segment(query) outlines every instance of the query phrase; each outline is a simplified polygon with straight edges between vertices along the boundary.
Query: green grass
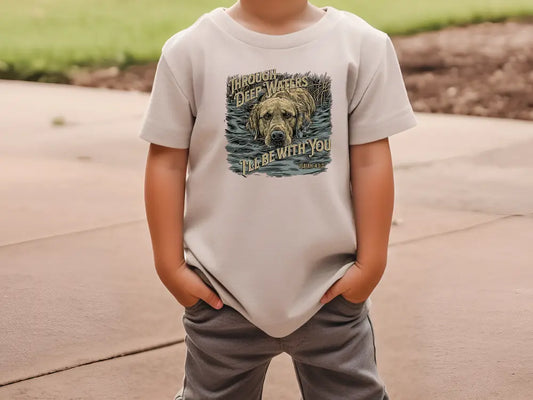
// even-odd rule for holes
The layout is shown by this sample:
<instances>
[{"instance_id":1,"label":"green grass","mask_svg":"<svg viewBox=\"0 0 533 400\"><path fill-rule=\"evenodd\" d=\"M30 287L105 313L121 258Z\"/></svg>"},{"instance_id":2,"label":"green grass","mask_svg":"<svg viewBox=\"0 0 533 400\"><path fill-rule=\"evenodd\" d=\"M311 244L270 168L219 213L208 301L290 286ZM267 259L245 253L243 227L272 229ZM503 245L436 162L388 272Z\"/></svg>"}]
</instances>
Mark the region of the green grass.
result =
<instances>
[{"instance_id":1,"label":"green grass","mask_svg":"<svg viewBox=\"0 0 533 400\"><path fill-rule=\"evenodd\" d=\"M220 6L229 7L234 1L216 1L200 0L192 1L170 0L69 0L2 0L2 12L0 18L0 78L60 82L65 81L65 71L74 66L118 66L122 68L132 64L139 64L158 59L163 42L174 33L190 25L202 14ZM312 2L316 6L330 5L358 14L374 26L392 35L438 29L442 27L490 20L497 21L509 17L533 15L533 0L347 0Z\"/></svg>"}]
</instances>

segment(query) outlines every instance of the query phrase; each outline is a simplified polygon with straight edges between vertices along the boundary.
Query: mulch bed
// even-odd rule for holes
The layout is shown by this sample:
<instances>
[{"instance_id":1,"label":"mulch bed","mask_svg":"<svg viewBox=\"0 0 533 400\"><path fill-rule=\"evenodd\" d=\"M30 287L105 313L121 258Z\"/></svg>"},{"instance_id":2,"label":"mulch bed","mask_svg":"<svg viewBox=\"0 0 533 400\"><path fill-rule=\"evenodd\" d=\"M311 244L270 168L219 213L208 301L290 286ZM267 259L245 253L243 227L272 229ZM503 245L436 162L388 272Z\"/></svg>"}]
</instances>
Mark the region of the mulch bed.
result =
<instances>
[{"instance_id":1,"label":"mulch bed","mask_svg":"<svg viewBox=\"0 0 533 400\"><path fill-rule=\"evenodd\" d=\"M533 17L511 19L501 22L488 22L463 26L448 27L441 30L402 36L391 36L399 59L408 93L414 110L421 112L471 115L529 120L533 120ZM105 69L80 71L70 76L70 83L75 85L150 92L155 72L156 61L145 65L131 66L122 71L115 67Z\"/></svg>"}]
</instances>

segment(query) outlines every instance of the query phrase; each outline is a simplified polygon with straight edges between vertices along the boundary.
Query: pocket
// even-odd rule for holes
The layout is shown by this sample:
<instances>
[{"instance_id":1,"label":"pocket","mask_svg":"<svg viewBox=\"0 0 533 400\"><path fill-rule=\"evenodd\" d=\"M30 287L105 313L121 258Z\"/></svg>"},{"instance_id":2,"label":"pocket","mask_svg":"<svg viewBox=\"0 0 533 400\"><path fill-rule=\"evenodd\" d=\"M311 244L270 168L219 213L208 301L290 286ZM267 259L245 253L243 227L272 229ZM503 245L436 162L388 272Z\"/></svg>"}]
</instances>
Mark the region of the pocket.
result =
<instances>
[{"instance_id":1,"label":"pocket","mask_svg":"<svg viewBox=\"0 0 533 400\"><path fill-rule=\"evenodd\" d=\"M186 307L183 308L187 311L190 311L197 308L202 304L200 303L205 303L200 297L193 305Z\"/></svg>"},{"instance_id":2,"label":"pocket","mask_svg":"<svg viewBox=\"0 0 533 400\"><path fill-rule=\"evenodd\" d=\"M332 307L337 316L342 316L343 319L346 318L353 322L357 322L362 321L367 314L369 310L368 303L368 299L364 301L355 303L347 299L341 294L340 294L330 301L332 303Z\"/></svg>"}]
</instances>

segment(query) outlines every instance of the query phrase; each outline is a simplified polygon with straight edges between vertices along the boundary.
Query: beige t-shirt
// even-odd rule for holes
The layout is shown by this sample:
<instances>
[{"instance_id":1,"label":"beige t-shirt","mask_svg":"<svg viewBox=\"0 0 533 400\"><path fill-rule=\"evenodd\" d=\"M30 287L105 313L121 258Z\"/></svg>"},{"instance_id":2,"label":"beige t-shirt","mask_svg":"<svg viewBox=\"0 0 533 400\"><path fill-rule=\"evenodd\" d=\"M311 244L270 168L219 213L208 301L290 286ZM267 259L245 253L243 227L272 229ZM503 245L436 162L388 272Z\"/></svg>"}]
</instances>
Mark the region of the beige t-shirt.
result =
<instances>
[{"instance_id":1,"label":"beige t-shirt","mask_svg":"<svg viewBox=\"0 0 533 400\"><path fill-rule=\"evenodd\" d=\"M163 45L149 103L139 136L146 141L173 148L189 148L189 161L186 185L184 224L184 249L186 262L204 272L224 303L234 308L264 332L274 337L284 337L299 328L323 306L319 301L326 290L353 265L356 254L356 236L351 199L349 145L370 142L390 136L418 125L406 92L395 50L389 36L352 13L327 6L321 19L300 31L279 35L260 33L242 26L220 7L202 15L189 27L174 34ZM370 297L364 305L370 307Z\"/></svg>"}]
</instances>

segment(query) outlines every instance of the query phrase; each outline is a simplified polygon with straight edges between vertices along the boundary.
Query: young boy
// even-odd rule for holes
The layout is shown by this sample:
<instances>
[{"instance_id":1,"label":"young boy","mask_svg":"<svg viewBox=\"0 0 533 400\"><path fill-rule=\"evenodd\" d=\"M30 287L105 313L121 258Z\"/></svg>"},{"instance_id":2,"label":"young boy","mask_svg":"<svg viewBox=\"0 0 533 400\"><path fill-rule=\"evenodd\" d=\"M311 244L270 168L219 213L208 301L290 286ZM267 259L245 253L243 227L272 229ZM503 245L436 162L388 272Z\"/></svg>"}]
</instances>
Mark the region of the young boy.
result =
<instances>
[{"instance_id":1,"label":"young boy","mask_svg":"<svg viewBox=\"0 0 533 400\"><path fill-rule=\"evenodd\" d=\"M164 42L140 136L151 143L146 166L145 201L157 273L164 285L185 309L183 319L187 351L182 388L173 399L194 400L259 400L270 359L283 352L291 355L303 400L390 399L377 370L374 335L369 314L370 296L384 273L393 206L393 174L388 137L417 125L390 37L355 14L328 6L319 8L303 0L241 0L229 8L219 7L201 16L196 22Z\"/></svg>"}]
</instances>

